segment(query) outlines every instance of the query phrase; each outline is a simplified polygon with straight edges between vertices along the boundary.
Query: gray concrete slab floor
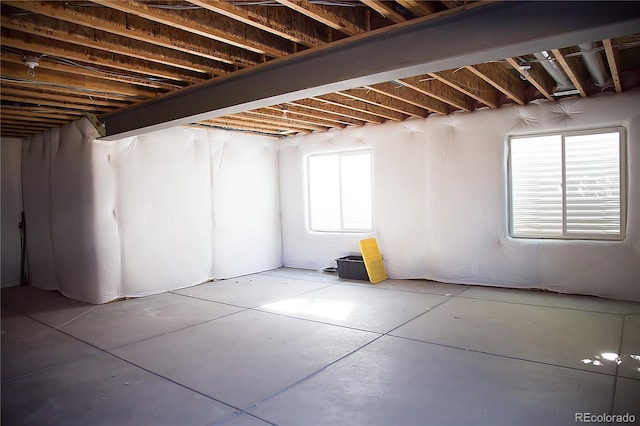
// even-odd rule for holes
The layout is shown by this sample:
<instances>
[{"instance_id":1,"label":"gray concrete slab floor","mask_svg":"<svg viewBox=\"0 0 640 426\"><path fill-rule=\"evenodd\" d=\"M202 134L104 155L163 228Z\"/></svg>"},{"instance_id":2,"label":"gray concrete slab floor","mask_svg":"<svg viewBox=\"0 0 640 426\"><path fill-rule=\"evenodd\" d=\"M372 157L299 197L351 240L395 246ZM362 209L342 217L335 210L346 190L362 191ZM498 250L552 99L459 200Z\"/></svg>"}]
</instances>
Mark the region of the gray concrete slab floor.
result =
<instances>
[{"instance_id":1,"label":"gray concrete slab floor","mask_svg":"<svg viewBox=\"0 0 640 426\"><path fill-rule=\"evenodd\" d=\"M574 425L578 414L634 416L640 425L640 303L532 291L439 283L426 280L388 280L378 285L341 279L334 274L289 268L280 269L209 283L157 295L94 306L65 298L59 294L25 286L2 289L1 346L1 425L377 425Z\"/></svg>"}]
</instances>

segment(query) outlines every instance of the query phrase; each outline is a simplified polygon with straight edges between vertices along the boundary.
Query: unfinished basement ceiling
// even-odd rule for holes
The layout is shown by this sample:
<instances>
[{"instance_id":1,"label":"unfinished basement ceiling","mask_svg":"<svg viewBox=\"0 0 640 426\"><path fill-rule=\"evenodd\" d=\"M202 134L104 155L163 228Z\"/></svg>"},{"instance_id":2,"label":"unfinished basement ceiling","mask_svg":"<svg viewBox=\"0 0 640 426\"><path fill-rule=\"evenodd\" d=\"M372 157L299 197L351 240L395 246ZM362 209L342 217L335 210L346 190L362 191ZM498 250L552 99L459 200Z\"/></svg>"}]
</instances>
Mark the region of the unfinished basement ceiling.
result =
<instances>
[{"instance_id":1,"label":"unfinished basement ceiling","mask_svg":"<svg viewBox=\"0 0 640 426\"><path fill-rule=\"evenodd\" d=\"M26 137L75 120L88 113L101 116L153 98L300 52L324 46L394 25L429 16L435 20L484 7L491 3L456 1L306 1L294 0L218 1L212 0L158 1L108 0L53 2L3 0L1 4L2 27L1 116L2 136ZM563 96L588 96L605 91L622 92L640 85L640 33L577 45L532 52L515 57L414 76L266 106L198 122L194 124L280 136L391 121L484 108L497 108L506 103L524 104L536 99L557 99ZM580 2L575 2L576 13L580 13Z\"/></svg>"}]
</instances>

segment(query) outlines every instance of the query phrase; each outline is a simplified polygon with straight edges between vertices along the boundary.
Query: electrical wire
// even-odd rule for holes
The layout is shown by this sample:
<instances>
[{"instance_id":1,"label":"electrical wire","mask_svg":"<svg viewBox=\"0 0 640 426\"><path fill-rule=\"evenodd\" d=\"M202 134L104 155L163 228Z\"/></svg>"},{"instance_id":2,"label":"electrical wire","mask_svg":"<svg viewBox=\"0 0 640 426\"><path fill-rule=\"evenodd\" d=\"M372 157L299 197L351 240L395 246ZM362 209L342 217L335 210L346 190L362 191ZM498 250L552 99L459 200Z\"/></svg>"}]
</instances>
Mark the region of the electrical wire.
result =
<instances>
[{"instance_id":1,"label":"electrical wire","mask_svg":"<svg viewBox=\"0 0 640 426\"><path fill-rule=\"evenodd\" d=\"M120 78L136 79L153 83L162 83L177 88L181 88L182 86L176 84L168 83L169 79L158 78L154 77L140 76L131 74L127 74L114 71L109 71L92 66L83 64L64 58L52 55L43 54L38 57L39 60L46 56L51 62L79 68ZM2 46L2 51L19 56L24 60L25 60L27 56L19 50Z\"/></svg>"},{"instance_id":2,"label":"electrical wire","mask_svg":"<svg viewBox=\"0 0 640 426\"><path fill-rule=\"evenodd\" d=\"M48 86L71 90L82 92L92 93L98 98L103 97L99 95L108 95L111 93L102 91L91 89L65 85L57 83L39 81L35 82L32 80L6 76L0 76L0 82L5 81L11 83L19 83L36 84L39 86ZM128 99L135 100L142 100L146 99L145 97L130 95L116 94L120 97L124 97Z\"/></svg>"},{"instance_id":3,"label":"electrical wire","mask_svg":"<svg viewBox=\"0 0 640 426\"><path fill-rule=\"evenodd\" d=\"M165 79L153 77L139 76L131 74L126 74L113 71L109 71L98 68L92 66L81 64L71 60L65 58L54 56L49 55L48 57L54 62L84 69L91 71L103 73L118 77L127 78L134 78L151 82L165 82L169 79Z\"/></svg>"}]
</instances>

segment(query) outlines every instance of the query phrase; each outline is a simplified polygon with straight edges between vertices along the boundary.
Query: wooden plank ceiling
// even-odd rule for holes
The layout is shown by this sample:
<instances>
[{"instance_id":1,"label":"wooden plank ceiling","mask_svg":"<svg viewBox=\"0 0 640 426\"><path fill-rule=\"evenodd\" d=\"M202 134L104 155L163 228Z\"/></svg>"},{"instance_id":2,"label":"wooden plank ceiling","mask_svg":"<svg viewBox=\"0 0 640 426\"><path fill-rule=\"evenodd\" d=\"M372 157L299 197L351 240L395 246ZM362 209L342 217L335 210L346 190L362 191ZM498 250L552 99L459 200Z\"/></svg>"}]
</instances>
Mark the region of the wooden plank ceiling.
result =
<instances>
[{"instance_id":1,"label":"wooden plank ceiling","mask_svg":"<svg viewBox=\"0 0 640 426\"><path fill-rule=\"evenodd\" d=\"M440 1L378 0L344 1L261 0L218 1L214 0L165 1L119 0L64 1L29 1L3 0L1 4L1 135L9 137L26 137L77 119L87 113L99 115L204 81L278 58L423 16L465 12L468 7L483 7L473 2L459 0ZM573 46L480 64L358 88L261 108L194 124L280 136L391 121L484 108L497 108L506 103L524 104L535 99L557 99L562 96L589 96L602 91L621 92L640 85L640 36L631 34L626 37L596 41L589 45Z\"/></svg>"}]
</instances>

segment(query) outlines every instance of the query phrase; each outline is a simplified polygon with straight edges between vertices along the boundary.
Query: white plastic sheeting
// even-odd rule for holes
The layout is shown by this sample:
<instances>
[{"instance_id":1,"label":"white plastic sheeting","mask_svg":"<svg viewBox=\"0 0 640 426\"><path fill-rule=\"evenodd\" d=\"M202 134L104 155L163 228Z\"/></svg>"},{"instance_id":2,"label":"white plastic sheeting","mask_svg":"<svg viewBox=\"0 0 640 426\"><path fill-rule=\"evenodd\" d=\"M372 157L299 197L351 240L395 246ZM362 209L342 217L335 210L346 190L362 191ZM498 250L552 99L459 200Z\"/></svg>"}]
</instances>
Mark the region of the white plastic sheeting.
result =
<instances>
[{"instance_id":1,"label":"white plastic sheeting","mask_svg":"<svg viewBox=\"0 0 640 426\"><path fill-rule=\"evenodd\" d=\"M24 199L26 219L29 230L27 243L31 285L46 289L58 289L69 297L94 303L102 303L121 297L143 296L192 285L214 278L226 278L274 268L281 265L281 239L279 215L277 149L275 139L219 130L180 128L109 142L94 140L98 135L88 121L84 119L59 129L55 129L25 141L23 149Z\"/></svg>"},{"instance_id":2,"label":"white plastic sheeting","mask_svg":"<svg viewBox=\"0 0 640 426\"><path fill-rule=\"evenodd\" d=\"M543 288L566 293L580 293L640 301L640 110L640 91L622 94L604 94L586 99L570 98L557 102L537 102L524 106L505 106L497 110L484 110L407 121L283 139L279 142L281 208L283 243L283 265L315 269L335 264L335 258L358 251L358 240L373 235L378 239L389 276L393 278L426 278L447 282L530 288ZM620 126L627 129L627 231L625 241L570 241L513 239L508 234L507 175L507 136L555 131ZM374 206L373 211L374 230L372 234L339 234L309 232L307 222L305 155L315 153L354 149L368 147L373 149Z\"/></svg>"},{"instance_id":3,"label":"white plastic sheeting","mask_svg":"<svg viewBox=\"0 0 640 426\"><path fill-rule=\"evenodd\" d=\"M21 276L20 235L18 226L21 219L22 204L21 183L21 140L16 138L2 138L0 145L1 164L0 168L1 174L1 240L1 286L6 287L19 285Z\"/></svg>"}]
</instances>

